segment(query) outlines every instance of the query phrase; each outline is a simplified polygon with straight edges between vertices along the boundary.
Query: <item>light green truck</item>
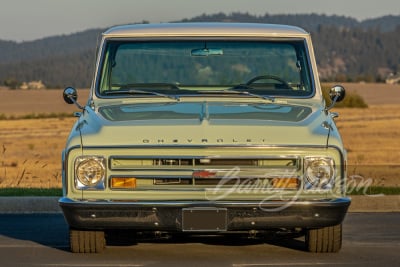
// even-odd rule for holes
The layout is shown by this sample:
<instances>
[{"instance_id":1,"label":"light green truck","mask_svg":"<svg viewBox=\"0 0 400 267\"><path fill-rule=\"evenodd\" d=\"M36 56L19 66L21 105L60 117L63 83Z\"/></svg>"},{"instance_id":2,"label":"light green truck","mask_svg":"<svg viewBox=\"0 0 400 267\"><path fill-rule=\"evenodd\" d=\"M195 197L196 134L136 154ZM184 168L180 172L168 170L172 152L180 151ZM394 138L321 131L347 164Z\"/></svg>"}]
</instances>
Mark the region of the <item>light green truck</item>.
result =
<instances>
[{"instance_id":1,"label":"light green truck","mask_svg":"<svg viewBox=\"0 0 400 267\"><path fill-rule=\"evenodd\" d=\"M78 104L76 89L69 87L64 90L65 102L76 104L81 109L62 153L63 195L59 202L70 228L71 251L83 253L100 252L105 248L107 233L117 229L131 233L181 234L196 235L241 233L257 236L286 233L304 236L306 249L312 252L338 252L342 242L342 223L351 200L346 197L346 152L334 120L337 114L330 113L322 95L310 34L299 28L281 25L218 23L167 23L157 24L116 26L104 32L99 47L94 76L88 101L83 107ZM345 92L342 86L334 86L329 93L334 103L343 99Z\"/></svg>"}]
</instances>

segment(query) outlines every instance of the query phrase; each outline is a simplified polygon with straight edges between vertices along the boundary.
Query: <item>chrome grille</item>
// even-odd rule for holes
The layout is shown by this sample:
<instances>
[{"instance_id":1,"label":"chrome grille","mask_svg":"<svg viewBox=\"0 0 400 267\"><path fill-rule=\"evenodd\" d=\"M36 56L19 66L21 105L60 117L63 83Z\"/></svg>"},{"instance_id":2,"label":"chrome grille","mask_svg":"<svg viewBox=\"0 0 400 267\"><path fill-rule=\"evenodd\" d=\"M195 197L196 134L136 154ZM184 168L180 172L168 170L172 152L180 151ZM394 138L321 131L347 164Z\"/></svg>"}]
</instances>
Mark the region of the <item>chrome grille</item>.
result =
<instances>
[{"instance_id":1,"label":"chrome grille","mask_svg":"<svg viewBox=\"0 0 400 267\"><path fill-rule=\"evenodd\" d=\"M300 185L299 172L301 164L300 158L295 156L289 157L246 157L242 158L236 157L224 157L172 156L167 156L163 157L157 156L111 156L109 160L109 167L114 172L123 173L136 178L138 182L137 189L156 188L201 188L214 187L221 184L225 187L241 185L262 187L264 188L277 187L277 178L286 179L290 185L290 189L296 189ZM282 181L280 181L278 186L282 186Z\"/></svg>"}]
</instances>

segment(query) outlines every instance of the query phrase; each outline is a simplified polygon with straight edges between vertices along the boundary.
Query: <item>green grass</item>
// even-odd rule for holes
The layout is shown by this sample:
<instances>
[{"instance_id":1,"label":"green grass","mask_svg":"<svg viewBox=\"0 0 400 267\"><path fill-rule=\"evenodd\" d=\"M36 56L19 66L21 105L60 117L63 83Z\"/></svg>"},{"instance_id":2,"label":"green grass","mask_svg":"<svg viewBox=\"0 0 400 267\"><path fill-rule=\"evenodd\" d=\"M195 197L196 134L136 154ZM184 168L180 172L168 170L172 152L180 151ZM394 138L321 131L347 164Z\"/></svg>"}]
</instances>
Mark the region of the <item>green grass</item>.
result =
<instances>
[{"instance_id":1,"label":"green grass","mask_svg":"<svg viewBox=\"0 0 400 267\"><path fill-rule=\"evenodd\" d=\"M22 115L8 115L1 113L0 116L0 120L13 120L32 119L38 119L57 118L65 118L74 117L74 115L71 111L71 113L67 113L63 112L57 113L51 112L53 113L33 113Z\"/></svg>"},{"instance_id":2,"label":"green grass","mask_svg":"<svg viewBox=\"0 0 400 267\"><path fill-rule=\"evenodd\" d=\"M62 189L60 188L51 188L47 189L41 188L0 188L0 196L57 196L61 197L62 195Z\"/></svg>"},{"instance_id":3,"label":"green grass","mask_svg":"<svg viewBox=\"0 0 400 267\"><path fill-rule=\"evenodd\" d=\"M375 195L379 194L390 195L400 195L400 187L388 187L376 186L373 186L369 187L365 187L357 188L347 192L350 195Z\"/></svg>"}]
</instances>

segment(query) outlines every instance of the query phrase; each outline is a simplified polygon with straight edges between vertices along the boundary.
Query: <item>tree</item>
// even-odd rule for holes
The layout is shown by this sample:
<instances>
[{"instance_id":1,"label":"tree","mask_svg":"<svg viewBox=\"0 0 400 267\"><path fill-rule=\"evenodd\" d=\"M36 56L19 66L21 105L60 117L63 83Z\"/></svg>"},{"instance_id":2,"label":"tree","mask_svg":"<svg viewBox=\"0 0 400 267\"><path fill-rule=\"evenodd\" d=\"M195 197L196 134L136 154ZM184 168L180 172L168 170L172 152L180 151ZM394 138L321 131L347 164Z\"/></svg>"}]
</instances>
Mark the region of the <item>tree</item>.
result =
<instances>
[{"instance_id":1,"label":"tree","mask_svg":"<svg viewBox=\"0 0 400 267\"><path fill-rule=\"evenodd\" d=\"M14 78L10 78L6 79L3 83L3 84L11 89L16 89L22 84L19 81Z\"/></svg>"}]
</instances>

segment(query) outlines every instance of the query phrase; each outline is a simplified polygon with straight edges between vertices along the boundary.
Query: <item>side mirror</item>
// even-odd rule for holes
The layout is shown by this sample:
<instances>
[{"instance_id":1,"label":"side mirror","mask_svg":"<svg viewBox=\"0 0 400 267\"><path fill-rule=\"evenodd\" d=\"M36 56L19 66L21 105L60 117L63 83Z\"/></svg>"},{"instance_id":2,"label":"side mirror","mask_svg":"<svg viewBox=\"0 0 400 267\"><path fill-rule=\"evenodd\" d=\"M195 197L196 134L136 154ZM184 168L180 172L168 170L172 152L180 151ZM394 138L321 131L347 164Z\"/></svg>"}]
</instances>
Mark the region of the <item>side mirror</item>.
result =
<instances>
[{"instance_id":1,"label":"side mirror","mask_svg":"<svg viewBox=\"0 0 400 267\"><path fill-rule=\"evenodd\" d=\"M77 101L78 98L77 91L75 88L71 87L68 87L64 89L63 96L64 101L68 104L75 104L78 108L83 110L84 109Z\"/></svg>"},{"instance_id":2,"label":"side mirror","mask_svg":"<svg viewBox=\"0 0 400 267\"><path fill-rule=\"evenodd\" d=\"M68 87L64 89L63 96L64 101L68 104L72 104L76 103L78 97L76 89L72 87Z\"/></svg>"},{"instance_id":3,"label":"side mirror","mask_svg":"<svg viewBox=\"0 0 400 267\"><path fill-rule=\"evenodd\" d=\"M329 95L333 103L334 102L338 102L342 101L345 97L345 90L343 86L339 85L336 85L330 89Z\"/></svg>"},{"instance_id":4,"label":"side mirror","mask_svg":"<svg viewBox=\"0 0 400 267\"><path fill-rule=\"evenodd\" d=\"M332 102L330 105L331 106L326 107L325 110L326 112L333 108L336 103L342 101L345 97L345 90L343 86L339 85L334 85L330 90L329 95Z\"/></svg>"}]
</instances>

